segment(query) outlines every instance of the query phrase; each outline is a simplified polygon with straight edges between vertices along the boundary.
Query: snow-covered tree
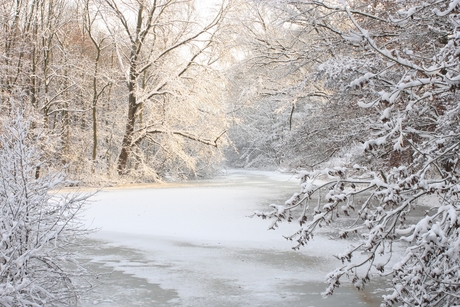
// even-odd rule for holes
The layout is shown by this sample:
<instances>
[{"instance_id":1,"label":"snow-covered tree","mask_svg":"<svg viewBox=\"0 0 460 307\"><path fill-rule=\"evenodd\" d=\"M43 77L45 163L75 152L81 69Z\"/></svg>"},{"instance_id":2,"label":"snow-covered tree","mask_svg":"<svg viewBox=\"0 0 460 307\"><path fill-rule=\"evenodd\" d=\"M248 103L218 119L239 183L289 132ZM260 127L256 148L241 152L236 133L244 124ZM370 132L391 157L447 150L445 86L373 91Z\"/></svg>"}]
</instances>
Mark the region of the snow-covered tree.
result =
<instances>
[{"instance_id":1,"label":"snow-covered tree","mask_svg":"<svg viewBox=\"0 0 460 307\"><path fill-rule=\"evenodd\" d=\"M33 108L35 124L43 127L55 135L47 146L48 158L58 170L66 164L65 172L75 179L96 182L120 179L116 173L130 173L135 180L151 180L160 179L167 175L176 176L191 175L221 161L221 145L225 143L226 120L223 95L226 83L214 65L219 58L216 48L221 44L221 27L227 8L228 1L224 0L216 11L206 7L207 13L202 13L200 1L153 1L45 0L41 1L27 0L23 1L4 1L0 7L0 25L3 30L0 34L0 65L4 73L0 77L0 108L5 112L11 112L10 98L30 103Z\"/></svg>"},{"instance_id":2,"label":"snow-covered tree","mask_svg":"<svg viewBox=\"0 0 460 307\"><path fill-rule=\"evenodd\" d=\"M148 166L145 162L152 158L161 165L173 161L184 166L183 171L193 170L198 156L209 156L209 150L203 150L203 154L189 146L190 141L216 148L223 141L222 135L226 129L223 114L224 107L219 98L222 92L222 82L211 82L216 75L211 65L216 59L209 53L219 41L217 33L224 17L228 3L222 2L221 8L215 13L205 16L197 14L194 1L146 1L134 0L123 3L112 0L105 0L100 9L102 18L112 38L116 51L116 59L127 103L125 129L117 162L117 170L120 176L130 171ZM164 171L157 165L151 169L154 179L156 173ZM190 149L195 155L189 154Z\"/></svg>"},{"instance_id":3,"label":"snow-covered tree","mask_svg":"<svg viewBox=\"0 0 460 307\"><path fill-rule=\"evenodd\" d=\"M295 107L291 100L304 88L294 86L304 74L300 62L305 62L297 51L302 43L291 28L283 28L282 16L278 16L269 6L249 1L243 1L239 4L240 10L235 18L239 20L239 24L233 28L239 44L236 53L241 53L244 59L236 63L229 71L231 83L230 94L228 99L234 106L232 110L235 125L230 131L230 135L240 156L230 155L230 163L237 166L252 167L279 167L284 161L286 139L292 129L292 111Z\"/></svg>"},{"instance_id":4,"label":"snow-covered tree","mask_svg":"<svg viewBox=\"0 0 460 307\"><path fill-rule=\"evenodd\" d=\"M368 111L359 109L354 102L339 95L334 95L336 82L325 82L330 71L329 67L321 69L320 64L333 60L344 72L353 67L348 73L348 79L358 75L370 61L350 58L354 51L336 35L327 30L306 21L316 22L340 20L342 28L347 24L333 15L310 11L305 16L293 18L293 8L284 1L248 1L246 13L241 19L240 35L245 58L234 71L234 84L232 100L238 101L241 107L237 109L238 124L230 133L240 154L239 160L232 158L231 162L237 165L252 166L281 166L290 168L313 167L333 157L343 153L366 135L365 123Z\"/></svg>"},{"instance_id":5,"label":"snow-covered tree","mask_svg":"<svg viewBox=\"0 0 460 307\"><path fill-rule=\"evenodd\" d=\"M17 115L14 120L4 120L1 130L0 143L0 291L0 306L75 306L83 284L75 285L75 280L86 273L76 260L72 250L87 232L78 221L78 214L89 196L83 195L58 194L57 189L64 179L62 174L51 174L47 172L47 163L42 159L40 146L44 141L44 135L36 134L23 116Z\"/></svg>"},{"instance_id":6,"label":"snow-covered tree","mask_svg":"<svg viewBox=\"0 0 460 307\"><path fill-rule=\"evenodd\" d=\"M274 205L271 212L255 212L259 216L272 219L272 228L280 222L297 220L300 224L299 230L286 238L295 242L298 249L309 242L319 227L333 224L340 228L337 235L342 238L352 237L357 241L344 253L335 256L345 263L327 276L329 286L323 294L330 295L347 276L358 289L362 289L374 274L389 277L394 289L383 297L385 306L455 306L460 304L460 205L458 196L460 189L459 151L460 141L460 109L458 89L460 84L460 3L451 0L433 1L286 1L287 7L292 13L292 21L326 29L344 46L349 45L348 59L335 57L318 65L316 71L323 74L323 82L329 82L335 96L347 100L368 111L368 121L363 124L369 132L362 143L360 164L351 164L333 168L301 172L301 190L283 205ZM333 20L347 20L338 24L321 18L313 20L306 17L312 14L319 16L334 16ZM395 251L395 244L404 249L401 253Z\"/></svg>"}]
</instances>

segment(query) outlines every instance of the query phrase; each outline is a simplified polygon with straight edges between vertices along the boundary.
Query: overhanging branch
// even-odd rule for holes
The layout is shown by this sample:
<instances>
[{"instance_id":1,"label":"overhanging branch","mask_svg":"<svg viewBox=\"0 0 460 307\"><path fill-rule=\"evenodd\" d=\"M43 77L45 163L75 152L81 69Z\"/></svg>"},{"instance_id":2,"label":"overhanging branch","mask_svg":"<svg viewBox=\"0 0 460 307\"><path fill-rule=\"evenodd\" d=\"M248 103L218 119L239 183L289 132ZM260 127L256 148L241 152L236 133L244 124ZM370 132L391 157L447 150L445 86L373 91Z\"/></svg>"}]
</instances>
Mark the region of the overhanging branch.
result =
<instances>
[{"instance_id":1,"label":"overhanging branch","mask_svg":"<svg viewBox=\"0 0 460 307\"><path fill-rule=\"evenodd\" d=\"M154 134L169 134L176 135L204 144L209 146L218 147L218 141L227 131L225 130L218 135L215 139L210 139L201 137L192 133L186 131L161 129L159 128L152 129L148 127L144 127L146 128L141 129L135 132L142 132L142 134L133 141L131 145L137 145L144 140L146 136Z\"/></svg>"}]
</instances>

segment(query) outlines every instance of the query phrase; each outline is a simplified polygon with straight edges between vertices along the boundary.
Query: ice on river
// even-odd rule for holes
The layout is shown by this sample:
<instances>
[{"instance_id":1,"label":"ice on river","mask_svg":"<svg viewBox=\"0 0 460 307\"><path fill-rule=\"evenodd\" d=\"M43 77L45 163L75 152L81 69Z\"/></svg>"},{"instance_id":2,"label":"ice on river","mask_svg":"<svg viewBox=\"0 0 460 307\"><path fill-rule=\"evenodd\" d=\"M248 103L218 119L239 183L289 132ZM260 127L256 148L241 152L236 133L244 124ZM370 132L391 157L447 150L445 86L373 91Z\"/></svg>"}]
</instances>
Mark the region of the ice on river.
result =
<instances>
[{"instance_id":1,"label":"ice on river","mask_svg":"<svg viewBox=\"0 0 460 307\"><path fill-rule=\"evenodd\" d=\"M378 306L378 295L374 291L360 292L346 286L329 299L322 299L320 294L326 286L323 282L325 274L339 264L332 255L345 249L349 243L345 241L333 241L319 237L301 251L292 251L292 243L283 239L282 235L289 235L297 228L297 224L284 224L276 231L267 231L269 221L247 217L255 210L265 210L270 203L281 203L298 189L298 181L293 175L270 172L233 170L214 180L180 184L151 185L133 188L106 189L97 194L85 214L87 226L101 229L90 237L90 246L81 251L81 257L90 261L90 267L100 273L111 273L101 277L102 284L92 293L83 299L83 306L319 306Z\"/></svg>"}]
</instances>

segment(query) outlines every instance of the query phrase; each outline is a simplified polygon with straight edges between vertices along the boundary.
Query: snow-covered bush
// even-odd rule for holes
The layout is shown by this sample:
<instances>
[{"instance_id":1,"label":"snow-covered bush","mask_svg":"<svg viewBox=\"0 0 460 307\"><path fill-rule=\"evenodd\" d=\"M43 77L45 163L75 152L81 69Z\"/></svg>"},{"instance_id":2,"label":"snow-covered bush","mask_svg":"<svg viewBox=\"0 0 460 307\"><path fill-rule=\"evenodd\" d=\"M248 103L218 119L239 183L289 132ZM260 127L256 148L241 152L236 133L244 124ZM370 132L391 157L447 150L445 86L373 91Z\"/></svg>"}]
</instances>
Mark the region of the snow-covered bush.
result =
<instances>
[{"instance_id":1,"label":"snow-covered bush","mask_svg":"<svg viewBox=\"0 0 460 307\"><path fill-rule=\"evenodd\" d=\"M299 231L287 238L296 242L295 249L307 244L319 227L334 223L341 229L338 235L343 238L355 237L358 242L343 253L335 256L345 263L327 276L329 286L323 294L331 295L342 279L348 277L355 286L361 290L374 274L389 277L393 286L391 292L383 297L385 306L460 306L460 166L460 106L459 102L460 74L460 2L452 0L436 1L389 1L372 5L367 1L295 1L290 8L307 23L305 12L317 11L319 15L342 20L348 17L348 23L337 25L318 19L311 26L326 28L343 39L342 44L350 44L349 57L374 59L374 64L354 80L343 85L338 77L335 95L354 102L362 108L370 110L367 128L371 133L363 143L365 162L348 168L340 167L301 173L301 190L283 205L269 212L255 212L259 216L272 219L273 228L281 221L291 221L298 212ZM404 248L403 254L394 252L395 242ZM316 178L329 179L320 185ZM343 222L343 216L350 216L349 223ZM327 62L320 67L326 71Z\"/></svg>"},{"instance_id":2,"label":"snow-covered bush","mask_svg":"<svg viewBox=\"0 0 460 307\"><path fill-rule=\"evenodd\" d=\"M25 118L20 115L14 120L3 122L0 138L0 306L76 306L79 291L73 280L85 272L75 259L71 249L86 232L76 218L89 195L71 195L57 194L56 190L65 178L59 174L48 174L46 165L41 156L40 146L46 140L33 132Z\"/></svg>"}]
</instances>

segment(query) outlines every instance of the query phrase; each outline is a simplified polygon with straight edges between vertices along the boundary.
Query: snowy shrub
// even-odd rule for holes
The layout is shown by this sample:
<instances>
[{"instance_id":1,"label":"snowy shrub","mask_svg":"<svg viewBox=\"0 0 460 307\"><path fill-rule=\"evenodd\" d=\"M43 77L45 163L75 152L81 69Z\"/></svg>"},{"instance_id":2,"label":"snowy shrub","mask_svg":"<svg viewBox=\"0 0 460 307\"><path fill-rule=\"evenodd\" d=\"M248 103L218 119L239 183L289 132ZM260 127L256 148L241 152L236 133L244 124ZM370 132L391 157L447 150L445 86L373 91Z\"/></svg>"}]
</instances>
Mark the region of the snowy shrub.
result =
<instances>
[{"instance_id":1,"label":"snowy shrub","mask_svg":"<svg viewBox=\"0 0 460 307\"><path fill-rule=\"evenodd\" d=\"M23 116L18 116L15 120L4 122L0 139L0 306L76 306L78 297L78 289L73 282L75 277L83 275L84 271L74 258L71 249L86 232L76 217L88 196L56 194L55 190L65 179L59 174L47 174L46 165L40 155L40 145L44 139L34 134Z\"/></svg>"}]
</instances>

